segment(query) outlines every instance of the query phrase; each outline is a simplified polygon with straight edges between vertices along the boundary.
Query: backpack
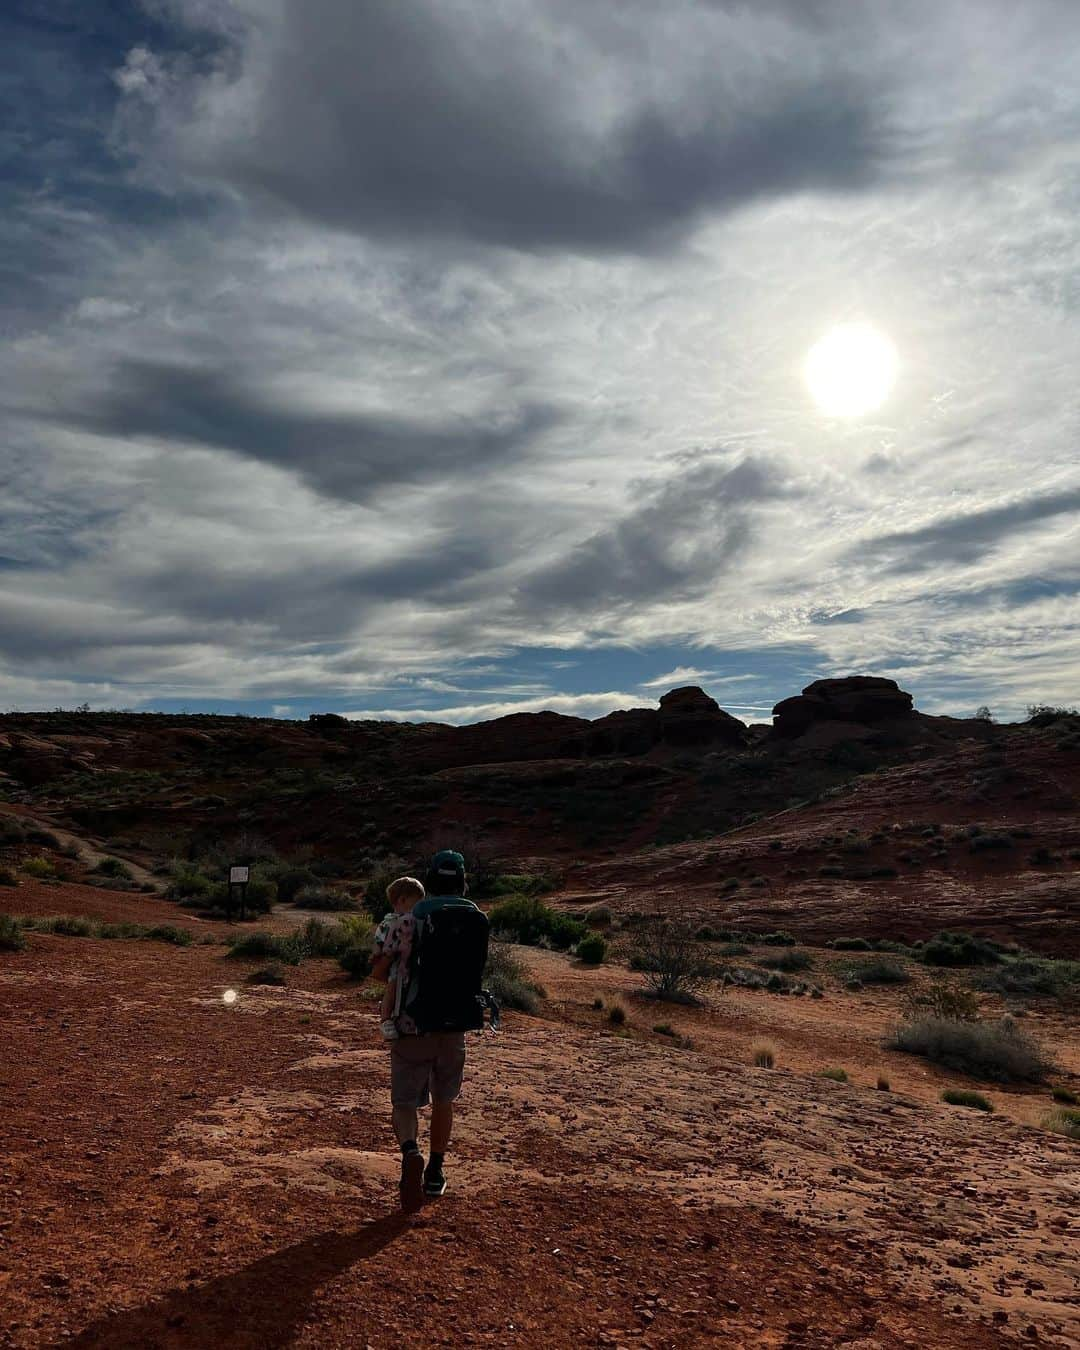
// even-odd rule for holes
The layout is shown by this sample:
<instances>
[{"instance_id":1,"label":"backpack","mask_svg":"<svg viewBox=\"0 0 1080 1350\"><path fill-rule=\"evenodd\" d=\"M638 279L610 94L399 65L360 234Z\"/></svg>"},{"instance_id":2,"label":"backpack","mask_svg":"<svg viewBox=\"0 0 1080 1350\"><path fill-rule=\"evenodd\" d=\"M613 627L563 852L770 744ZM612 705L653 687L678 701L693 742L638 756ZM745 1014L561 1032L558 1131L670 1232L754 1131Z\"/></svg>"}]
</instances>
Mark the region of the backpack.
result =
<instances>
[{"instance_id":1,"label":"backpack","mask_svg":"<svg viewBox=\"0 0 1080 1350\"><path fill-rule=\"evenodd\" d=\"M483 1030L486 1012L490 1012L492 1028L499 1026L498 1003L482 985L488 950L489 923L486 914L469 904L443 906L416 921L407 980L399 982L405 990L401 1011L413 1019L419 1034Z\"/></svg>"}]
</instances>

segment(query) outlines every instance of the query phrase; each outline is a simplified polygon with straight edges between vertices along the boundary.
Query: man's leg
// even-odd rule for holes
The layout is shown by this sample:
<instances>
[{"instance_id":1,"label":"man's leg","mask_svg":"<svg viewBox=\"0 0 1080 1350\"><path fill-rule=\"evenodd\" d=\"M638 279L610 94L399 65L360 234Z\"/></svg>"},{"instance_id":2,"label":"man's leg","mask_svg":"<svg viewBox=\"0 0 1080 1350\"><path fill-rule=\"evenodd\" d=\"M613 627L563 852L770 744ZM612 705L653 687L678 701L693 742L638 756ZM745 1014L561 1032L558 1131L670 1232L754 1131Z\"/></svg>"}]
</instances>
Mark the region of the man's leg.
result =
<instances>
[{"instance_id":1,"label":"man's leg","mask_svg":"<svg viewBox=\"0 0 1080 1350\"><path fill-rule=\"evenodd\" d=\"M402 1106L394 1106L392 1113L393 1128L399 1144L403 1146L409 1142L416 1143L418 1130L418 1113L416 1107ZM431 1131L434 1137L434 1123Z\"/></svg>"},{"instance_id":2,"label":"man's leg","mask_svg":"<svg viewBox=\"0 0 1080 1350\"><path fill-rule=\"evenodd\" d=\"M454 1110L454 1105L452 1101L445 1102L433 1102L431 1110L430 1141L430 1149L433 1154L443 1155L447 1149L451 1138Z\"/></svg>"},{"instance_id":3,"label":"man's leg","mask_svg":"<svg viewBox=\"0 0 1080 1350\"><path fill-rule=\"evenodd\" d=\"M465 1059L465 1038L463 1034L446 1034L440 1038L439 1052L434 1063L431 1082L433 1099L430 1138L430 1155L424 1178L424 1192L431 1197L441 1196L447 1187L443 1169L444 1154L450 1143L454 1113L454 1101L460 1092Z\"/></svg>"}]
</instances>

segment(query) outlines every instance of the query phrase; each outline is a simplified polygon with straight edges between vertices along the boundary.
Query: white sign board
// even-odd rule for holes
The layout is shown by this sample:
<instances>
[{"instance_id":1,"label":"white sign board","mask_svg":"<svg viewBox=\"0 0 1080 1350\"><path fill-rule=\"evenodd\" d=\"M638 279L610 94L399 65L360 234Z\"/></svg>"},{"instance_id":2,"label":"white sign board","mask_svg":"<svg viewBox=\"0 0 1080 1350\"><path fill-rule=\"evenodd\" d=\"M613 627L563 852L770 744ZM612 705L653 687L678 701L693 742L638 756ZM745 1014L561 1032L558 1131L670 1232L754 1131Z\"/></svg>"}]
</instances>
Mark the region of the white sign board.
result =
<instances>
[{"instance_id":1,"label":"white sign board","mask_svg":"<svg viewBox=\"0 0 1080 1350\"><path fill-rule=\"evenodd\" d=\"M249 880L250 870L249 866L231 866L229 874L229 884L247 884Z\"/></svg>"}]
</instances>

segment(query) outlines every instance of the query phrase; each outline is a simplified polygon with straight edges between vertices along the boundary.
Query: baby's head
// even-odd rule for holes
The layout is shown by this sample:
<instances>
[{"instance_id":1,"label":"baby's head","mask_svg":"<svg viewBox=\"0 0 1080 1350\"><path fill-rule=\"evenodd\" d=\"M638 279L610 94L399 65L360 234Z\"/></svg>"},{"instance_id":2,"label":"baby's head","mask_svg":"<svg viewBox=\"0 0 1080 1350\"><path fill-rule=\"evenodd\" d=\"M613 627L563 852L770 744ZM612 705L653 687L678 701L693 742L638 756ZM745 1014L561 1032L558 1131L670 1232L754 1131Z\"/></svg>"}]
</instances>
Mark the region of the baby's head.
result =
<instances>
[{"instance_id":1,"label":"baby's head","mask_svg":"<svg viewBox=\"0 0 1080 1350\"><path fill-rule=\"evenodd\" d=\"M425 890L420 881L410 876L404 876L398 878L389 884L386 892L387 898L395 912L399 914L408 913L425 895Z\"/></svg>"}]
</instances>

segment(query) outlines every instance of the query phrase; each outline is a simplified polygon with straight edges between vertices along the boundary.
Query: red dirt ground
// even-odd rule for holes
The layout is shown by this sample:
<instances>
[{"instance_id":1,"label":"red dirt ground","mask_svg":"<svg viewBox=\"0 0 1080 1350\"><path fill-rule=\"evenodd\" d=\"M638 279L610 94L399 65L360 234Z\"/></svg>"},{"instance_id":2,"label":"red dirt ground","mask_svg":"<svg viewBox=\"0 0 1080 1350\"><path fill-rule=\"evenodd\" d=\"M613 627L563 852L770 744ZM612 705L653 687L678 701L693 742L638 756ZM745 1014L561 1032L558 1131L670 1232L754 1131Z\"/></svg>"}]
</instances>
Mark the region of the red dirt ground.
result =
<instances>
[{"instance_id":1,"label":"red dirt ground","mask_svg":"<svg viewBox=\"0 0 1080 1350\"><path fill-rule=\"evenodd\" d=\"M387 1121L385 1052L375 1038L371 1005L329 962L305 962L284 990L249 986L221 948L31 936L27 951L0 955L3 1117L0 1121L0 1346L189 1347L468 1345L979 1347L1025 1343L1076 1346L1080 1332L1077 1145L1006 1118L951 1109L908 1092L876 1093L851 1052L844 1059L858 1081L843 1085L815 1078L783 1047L778 1072L747 1068L754 1011L742 1008L746 1035L724 1009L667 1016L692 1020L693 1049L651 1033L651 1009L631 1002L629 1035L614 1034L588 1007L593 990L630 989L627 970L586 971L553 954L530 954L552 995L548 1017L510 1015L505 1033L474 1046L449 1169L452 1190L411 1222L395 1214L395 1159ZM783 1003L783 1017L805 1019L802 1054L833 1053L850 1005ZM63 888L53 912L109 902L108 893ZM122 894L105 918L133 917L161 901ZM28 909L29 886L4 905ZM241 991L231 1008L220 997L231 985Z\"/></svg>"}]
</instances>

